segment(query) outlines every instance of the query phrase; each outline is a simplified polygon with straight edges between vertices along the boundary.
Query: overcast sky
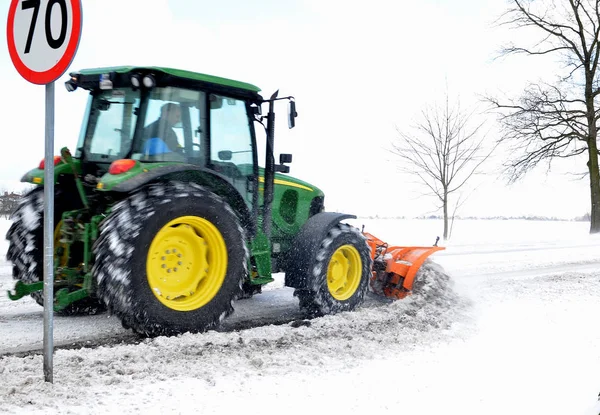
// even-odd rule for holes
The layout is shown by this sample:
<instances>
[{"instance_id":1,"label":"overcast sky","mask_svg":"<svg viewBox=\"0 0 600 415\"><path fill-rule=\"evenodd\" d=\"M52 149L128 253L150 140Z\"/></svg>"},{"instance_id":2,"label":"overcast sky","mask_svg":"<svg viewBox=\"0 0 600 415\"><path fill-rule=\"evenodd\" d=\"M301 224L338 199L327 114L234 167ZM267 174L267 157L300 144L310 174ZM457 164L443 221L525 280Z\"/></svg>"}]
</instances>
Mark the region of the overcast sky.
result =
<instances>
[{"instance_id":1,"label":"overcast sky","mask_svg":"<svg viewBox=\"0 0 600 415\"><path fill-rule=\"evenodd\" d=\"M232 78L258 85L266 97L279 88L281 95L295 95L299 115L295 129L287 131L286 106L280 103L275 152L291 152L294 157L290 173L324 189L327 209L366 215L421 215L435 210L434 200L422 197L420 188L396 170L398 162L388 150L397 135L395 128L408 129L425 106L443 98L446 84L452 97L459 98L465 107L476 106L478 94L497 93L517 95L527 80L548 75L548 61L524 58L495 60L499 48L508 36L521 36L492 26L507 5L505 0L426 0L421 2L316 0L233 0L216 2L201 0L82 0L83 26L79 50L69 70L116 65L153 65L174 67ZM477 179L478 186L459 213L478 216L532 214L565 217L579 216L589 210L589 185L587 179L576 181L563 173L584 171L585 159L560 163L552 174L537 170L520 183L510 187L493 173ZM14 69L6 45L6 33L3 29L0 53L0 78L4 82L2 109L4 151L0 153L0 186L7 189L18 188L21 174L38 164L44 153L44 87L27 83ZM84 92L67 93L63 86L66 74L56 83L56 113L55 148L75 147L86 97ZM10 0L0 0L0 20L6 22ZM495 136L496 126L491 118L485 128L491 141Z\"/></svg>"}]
</instances>

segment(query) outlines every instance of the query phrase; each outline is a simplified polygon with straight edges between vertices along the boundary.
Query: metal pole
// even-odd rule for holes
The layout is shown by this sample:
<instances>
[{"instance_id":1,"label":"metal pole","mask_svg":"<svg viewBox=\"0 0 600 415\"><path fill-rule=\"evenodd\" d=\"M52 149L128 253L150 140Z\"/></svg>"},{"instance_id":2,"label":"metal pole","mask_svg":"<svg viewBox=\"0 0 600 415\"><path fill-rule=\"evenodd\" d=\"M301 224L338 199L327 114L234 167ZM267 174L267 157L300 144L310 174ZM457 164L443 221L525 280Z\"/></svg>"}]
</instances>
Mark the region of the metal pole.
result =
<instances>
[{"instance_id":1,"label":"metal pole","mask_svg":"<svg viewBox=\"0 0 600 415\"><path fill-rule=\"evenodd\" d=\"M44 362L43 369L45 381L53 384L53 302L54 292L53 257L54 249L53 245L54 239L54 162L53 158L54 150L54 111L55 95L54 82L46 84L45 109L45 158L44 181L44 218L43 225L44 253L43 257L44 267L43 271L44 277L44 337L43 341L44 357Z\"/></svg>"}]
</instances>

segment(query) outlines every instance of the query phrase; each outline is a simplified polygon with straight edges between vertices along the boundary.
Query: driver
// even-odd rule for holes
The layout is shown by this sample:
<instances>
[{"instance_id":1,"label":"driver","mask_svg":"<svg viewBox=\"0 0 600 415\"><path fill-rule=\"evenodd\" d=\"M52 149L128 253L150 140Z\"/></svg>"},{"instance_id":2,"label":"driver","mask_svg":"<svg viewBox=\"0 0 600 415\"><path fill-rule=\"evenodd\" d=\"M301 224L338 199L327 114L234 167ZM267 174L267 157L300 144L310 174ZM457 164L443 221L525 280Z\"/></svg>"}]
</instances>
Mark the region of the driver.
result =
<instances>
[{"instance_id":1,"label":"driver","mask_svg":"<svg viewBox=\"0 0 600 415\"><path fill-rule=\"evenodd\" d=\"M172 127L181 121L181 110L179 104L170 102L165 104L161 108L161 112L160 116L157 120L145 127L144 132L144 139L157 138L162 139L169 149L174 152L182 150L176 134Z\"/></svg>"}]
</instances>

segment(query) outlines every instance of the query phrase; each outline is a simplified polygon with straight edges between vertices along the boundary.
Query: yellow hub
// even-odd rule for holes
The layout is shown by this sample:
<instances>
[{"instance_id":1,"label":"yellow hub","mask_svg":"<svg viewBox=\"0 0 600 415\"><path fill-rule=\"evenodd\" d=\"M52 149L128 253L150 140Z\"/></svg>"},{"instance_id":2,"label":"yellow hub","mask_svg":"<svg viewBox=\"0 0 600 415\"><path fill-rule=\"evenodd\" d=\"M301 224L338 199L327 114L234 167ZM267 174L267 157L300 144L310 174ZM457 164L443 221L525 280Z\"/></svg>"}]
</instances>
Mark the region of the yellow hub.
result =
<instances>
[{"instance_id":1,"label":"yellow hub","mask_svg":"<svg viewBox=\"0 0 600 415\"><path fill-rule=\"evenodd\" d=\"M179 311L191 311L202 307L212 300L219 291L225 278L228 260L226 244L219 230L209 221L203 218L194 216L183 216L169 222L157 233L151 243L148 253L146 267L147 277L150 288L158 300L167 307Z\"/></svg>"},{"instance_id":2,"label":"yellow hub","mask_svg":"<svg viewBox=\"0 0 600 415\"><path fill-rule=\"evenodd\" d=\"M334 252L329 263L327 273L327 280L328 288L331 294L336 300L341 301L346 300L352 296L358 288L361 280L362 272L362 262L358 251L353 245L343 245Z\"/></svg>"}]
</instances>

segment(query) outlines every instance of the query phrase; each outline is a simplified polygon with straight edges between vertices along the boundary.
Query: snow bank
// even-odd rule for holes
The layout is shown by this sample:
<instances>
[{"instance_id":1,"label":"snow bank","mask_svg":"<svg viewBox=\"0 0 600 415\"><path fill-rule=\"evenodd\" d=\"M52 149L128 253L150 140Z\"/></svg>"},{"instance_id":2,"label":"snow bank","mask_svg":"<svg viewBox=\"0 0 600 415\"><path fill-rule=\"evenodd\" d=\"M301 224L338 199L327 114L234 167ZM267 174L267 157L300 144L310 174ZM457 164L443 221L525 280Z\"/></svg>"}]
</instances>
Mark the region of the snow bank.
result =
<instances>
[{"instance_id":1,"label":"snow bank","mask_svg":"<svg viewBox=\"0 0 600 415\"><path fill-rule=\"evenodd\" d=\"M384 305L288 325L261 327L234 333L211 332L197 335L188 334L177 337L148 339L137 345L126 345L85 350L57 350L54 360L55 385L45 384L40 374L42 355L24 358L6 357L0 359L0 402L5 410L19 412L25 407L35 411L59 410L76 405L75 398L105 407L107 394L116 401L118 397L113 395L124 396L162 382L190 378L207 386L214 386L218 379L233 377L238 380L256 376L289 374L307 376L316 371L346 370L369 360L378 359L448 339L451 329L453 339L465 320L468 303L453 291L449 280L439 268L430 264L425 267L418 278L427 280L419 292L405 300Z\"/></svg>"},{"instance_id":2,"label":"snow bank","mask_svg":"<svg viewBox=\"0 0 600 415\"><path fill-rule=\"evenodd\" d=\"M581 233L579 237L549 240L458 245L436 255L421 271L414 295L404 300L317 319L227 333L219 332L144 340L139 344L57 351L54 360L54 385L43 382L42 356L0 358L0 407L3 413L61 414L184 413L304 414L329 412L434 414L438 413L551 415L580 414L594 405L600 388L600 332L597 321L600 310L600 240ZM41 318L39 307L34 313L26 302L11 308L0 300L0 333L14 343L27 334L19 332L20 321ZM0 286L10 280L10 268L0 263ZM388 223L379 225L391 232L399 232ZM557 236L562 225L546 233ZM275 283L272 290L288 290ZM451 278L435 264L442 264Z\"/></svg>"}]
</instances>

